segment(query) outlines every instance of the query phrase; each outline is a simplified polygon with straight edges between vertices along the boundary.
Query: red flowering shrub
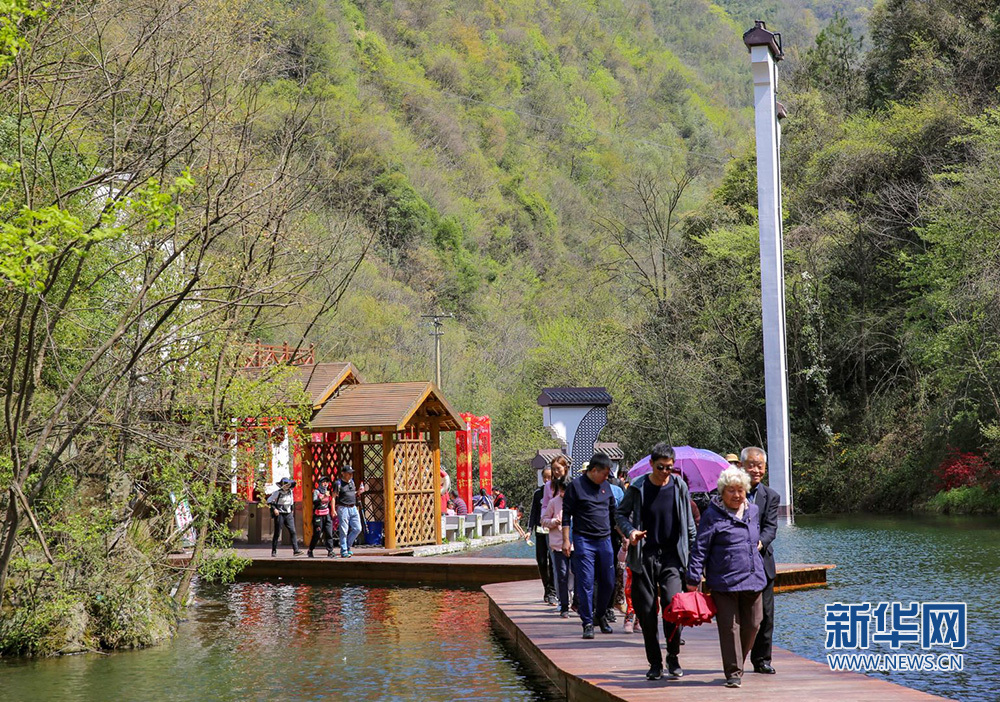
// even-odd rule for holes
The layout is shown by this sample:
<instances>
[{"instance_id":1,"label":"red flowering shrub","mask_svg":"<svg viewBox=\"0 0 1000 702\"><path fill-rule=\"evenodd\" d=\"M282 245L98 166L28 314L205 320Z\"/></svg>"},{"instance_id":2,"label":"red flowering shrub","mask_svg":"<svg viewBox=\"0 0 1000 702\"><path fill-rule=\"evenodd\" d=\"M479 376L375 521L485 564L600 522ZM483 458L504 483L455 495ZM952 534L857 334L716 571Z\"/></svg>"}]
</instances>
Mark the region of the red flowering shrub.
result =
<instances>
[{"instance_id":1,"label":"red flowering shrub","mask_svg":"<svg viewBox=\"0 0 1000 702\"><path fill-rule=\"evenodd\" d=\"M945 458L935 471L935 475L938 481L939 489L948 490L959 487L981 484L985 486L993 477L994 470L984 456L970 452L962 453L954 448L949 448Z\"/></svg>"}]
</instances>

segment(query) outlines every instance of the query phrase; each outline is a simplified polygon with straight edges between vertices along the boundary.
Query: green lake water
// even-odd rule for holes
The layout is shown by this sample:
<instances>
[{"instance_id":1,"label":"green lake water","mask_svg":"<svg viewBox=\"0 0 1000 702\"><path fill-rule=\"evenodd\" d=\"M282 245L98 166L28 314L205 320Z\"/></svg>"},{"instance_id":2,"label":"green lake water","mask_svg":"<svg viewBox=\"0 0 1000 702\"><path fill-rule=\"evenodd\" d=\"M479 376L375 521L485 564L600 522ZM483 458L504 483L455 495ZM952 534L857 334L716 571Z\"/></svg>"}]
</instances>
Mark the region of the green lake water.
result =
<instances>
[{"instance_id":1,"label":"green lake water","mask_svg":"<svg viewBox=\"0 0 1000 702\"><path fill-rule=\"evenodd\" d=\"M474 591L274 581L246 581L224 588L200 588L197 601L174 641L150 650L32 661L0 661L0 700L319 700L451 700L471 697L494 700L552 700L552 690L513 659L490 631L485 596ZM834 518L800 517L795 526L781 528L775 546L779 562L835 563L827 588L780 594L776 599L776 644L808 658L826 662L824 608L827 603L960 601L968 604L968 640L962 673L894 673L874 676L958 700L1000 700L995 676L1000 657L1000 609L995 605L1000 582L1000 521L977 518L926 518L853 515ZM517 541L466 555L533 557L534 549ZM919 647L903 645L901 653L921 653Z\"/></svg>"},{"instance_id":2,"label":"green lake water","mask_svg":"<svg viewBox=\"0 0 1000 702\"><path fill-rule=\"evenodd\" d=\"M65 700L122 701L355 700L452 700L470 697L493 700L552 700L549 688L512 659L490 630L486 597L481 592L404 587L394 588L315 583L246 581L224 588L200 588L197 603L172 642L146 650L100 655L91 654L32 661L0 662L0 699L4 702L43 702Z\"/></svg>"}]
</instances>

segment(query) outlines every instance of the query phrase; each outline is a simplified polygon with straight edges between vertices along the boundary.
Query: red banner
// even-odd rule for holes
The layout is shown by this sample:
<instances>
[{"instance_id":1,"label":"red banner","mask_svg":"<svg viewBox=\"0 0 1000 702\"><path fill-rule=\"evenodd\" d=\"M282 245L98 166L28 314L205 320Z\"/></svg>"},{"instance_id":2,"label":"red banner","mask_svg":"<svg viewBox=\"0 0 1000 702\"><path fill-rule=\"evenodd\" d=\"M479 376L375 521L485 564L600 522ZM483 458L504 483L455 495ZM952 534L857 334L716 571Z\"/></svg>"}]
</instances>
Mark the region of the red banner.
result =
<instances>
[{"instance_id":1,"label":"red banner","mask_svg":"<svg viewBox=\"0 0 1000 702\"><path fill-rule=\"evenodd\" d=\"M467 425L467 430L456 432L456 489L459 495L465 502L471 512L472 506L472 494L473 490L472 479L471 427L472 414L467 413L460 414Z\"/></svg>"},{"instance_id":2,"label":"red banner","mask_svg":"<svg viewBox=\"0 0 1000 702\"><path fill-rule=\"evenodd\" d=\"M479 468L479 488L484 489L488 495L493 495L492 477L491 419L487 416L478 417L470 413L461 413L468 429L456 433L456 453L457 457L456 490L471 509L474 490L472 464L473 454L478 447Z\"/></svg>"},{"instance_id":3,"label":"red banner","mask_svg":"<svg viewBox=\"0 0 1000 702\"><path fill-rule=\"evenodd\" d=\"M478 437L479 459L479 469L480 487L485 490L487 494L493 496L492 479L492 461L491 438L491 421L488 416L478 417L479 420L477 428Z\"/></svg>"}]
</instances>

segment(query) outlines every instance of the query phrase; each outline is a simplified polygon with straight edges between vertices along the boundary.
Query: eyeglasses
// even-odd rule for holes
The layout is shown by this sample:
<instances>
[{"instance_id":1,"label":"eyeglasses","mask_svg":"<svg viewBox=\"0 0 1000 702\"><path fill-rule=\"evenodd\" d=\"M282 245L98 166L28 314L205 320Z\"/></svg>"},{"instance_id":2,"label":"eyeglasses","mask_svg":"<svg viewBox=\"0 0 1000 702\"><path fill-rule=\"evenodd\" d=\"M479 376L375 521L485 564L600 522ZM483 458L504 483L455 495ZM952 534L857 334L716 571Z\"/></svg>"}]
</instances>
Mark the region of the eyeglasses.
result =
<instances>
[{"instance_id":1,"label":"eyeglasses","mask_svg":"<svg viewBox=\"0 0 1000 702\"><path fill-rule=\"evenodd\" d=\"M673 466L667 465L657 464L653 466L656 470L663 472L673 472L674 470Z\"/></svg>"}]
</instances>

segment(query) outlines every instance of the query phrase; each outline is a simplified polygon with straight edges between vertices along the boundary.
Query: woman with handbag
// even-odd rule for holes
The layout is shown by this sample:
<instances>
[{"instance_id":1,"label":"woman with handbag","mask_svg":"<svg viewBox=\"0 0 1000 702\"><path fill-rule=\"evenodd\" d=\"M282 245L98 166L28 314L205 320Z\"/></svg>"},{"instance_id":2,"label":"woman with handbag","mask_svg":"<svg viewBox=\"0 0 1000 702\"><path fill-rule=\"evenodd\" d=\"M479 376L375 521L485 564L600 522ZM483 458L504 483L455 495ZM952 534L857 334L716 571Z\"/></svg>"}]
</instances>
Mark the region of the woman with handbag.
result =
<instances>
[{"instance_id":1,"label":"woman with handbag","mask_svg":"<svg viewBox=\"0 0 1000 702\"><path fill-rule=\"evenodd\" d=\"M747 501L746 495L750 487L748 474L733 466L723 471L718 480L719 496L713 499L702 516L694 546L691 552L687 574L687 591L696 591L700 585L703 573L717 609L717 621L726 687L740 688L744 664L754 642L762 617L761 592L766 584L763 562L757 547L760 536L757 506Z\"/></svg>"}]
</instances>

